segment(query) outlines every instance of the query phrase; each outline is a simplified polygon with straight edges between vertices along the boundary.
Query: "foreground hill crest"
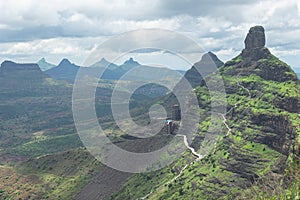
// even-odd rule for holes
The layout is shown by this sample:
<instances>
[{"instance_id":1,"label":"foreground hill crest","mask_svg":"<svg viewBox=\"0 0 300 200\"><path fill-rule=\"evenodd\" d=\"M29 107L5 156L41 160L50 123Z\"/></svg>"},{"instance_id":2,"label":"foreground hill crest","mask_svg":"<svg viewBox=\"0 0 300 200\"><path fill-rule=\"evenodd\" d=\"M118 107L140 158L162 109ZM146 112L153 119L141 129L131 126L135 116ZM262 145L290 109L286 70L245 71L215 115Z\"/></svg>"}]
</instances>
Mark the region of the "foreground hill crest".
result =
<instances>
[{"instance_id":1,"label":"foreground hill crest","mask_svg":"<svg viewBox=\"0 0 300 200\"><path fill-rule=\"evenodd\" d=\"M203 159L185 168L178 167L187 165L182 163L190 159L188 151L186 157L165 169L153 174L137 175L131 178L112 199L119 199L155 199L256 199L257 195L262 199L267 194L274 195L272 188L274 183L285 189L291 179L284 174L288 169L290 160L296 157L297 140L300 130L299 126L300 122L298 115L300 111L300 85L296 75L290 67L273 55L265 46L266 40L264 28L260 25L250 28L245 40L245 48L237 57L227 62L218 69L222 76L227 94L227 110L225 114L219 113L223 119L223 130L218 141L214 145L213 150ZM215 91L209 90L205 84L199 84L199 76L189 80L198 80L195 89L199 102L199 109L202 114L199 124L199 132L191 145L199 151L202 142L209 133L211 105L210 93L219 91L217 87ZM206 82L215 83L217 75L213 73L204 78ZM176 177L174 182L172 178L165 177ZM271 188L265 188L267 184Z\"/></svg>"}]
</instances>

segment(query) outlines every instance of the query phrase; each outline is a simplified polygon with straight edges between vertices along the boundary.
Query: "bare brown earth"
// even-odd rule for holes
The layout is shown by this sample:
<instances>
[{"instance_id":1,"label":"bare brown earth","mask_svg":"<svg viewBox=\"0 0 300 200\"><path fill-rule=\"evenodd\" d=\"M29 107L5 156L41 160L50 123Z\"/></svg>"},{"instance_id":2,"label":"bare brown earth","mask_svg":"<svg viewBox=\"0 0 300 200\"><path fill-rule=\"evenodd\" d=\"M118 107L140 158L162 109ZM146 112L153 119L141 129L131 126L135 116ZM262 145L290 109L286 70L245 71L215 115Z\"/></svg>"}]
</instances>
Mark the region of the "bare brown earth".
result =
<instances>
[{"instance_id":1,"label":"bare brown earth","mask_svg":"<svg viewBox=\"0 0 300 200\"><path fill-rule=\"evenodd\" d=\"M131 177L133 175L130 173L122 172L108 167L104 167L104 168L89 184L85 186L77 196L76 199L79 200L84 200L109 199L110 196L119 190L121 186L125 183L127 179Z\"/></svg>"}]
</instances>

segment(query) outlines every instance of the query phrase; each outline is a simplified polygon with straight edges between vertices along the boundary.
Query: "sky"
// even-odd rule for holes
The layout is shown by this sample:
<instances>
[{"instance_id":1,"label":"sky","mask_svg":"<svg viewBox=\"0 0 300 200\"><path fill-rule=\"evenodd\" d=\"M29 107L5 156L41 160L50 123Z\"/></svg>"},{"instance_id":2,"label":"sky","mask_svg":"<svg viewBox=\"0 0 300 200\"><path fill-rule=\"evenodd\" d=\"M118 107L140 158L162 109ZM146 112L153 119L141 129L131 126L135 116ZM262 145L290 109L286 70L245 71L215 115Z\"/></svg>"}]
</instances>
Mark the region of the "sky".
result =
<instances>
[{"instance_id":1,"label":"sky","mask_svg":"<svg viewBox=\"0 0 300 200\"><path fill-rule=\"evenodd\" d=\"M250 27L256 25L264 25L266 32L267 42L266 46L278 57L292 66L295 70L300 71L300 65L298 61L300 57L300 0L254 0L250 1L236 0L221 0L217 1L205 0L88 0L81 1L77 0L72 1L58 0L12 0L8 1L0 0L0 61L11 60L18 62L36 62L44 56L49 63L57 64L64 58L68 58L71 62L81 65L91 53L102 43L122 33L139 29L158 28L176 32L190 38L196 42L206 51L213 51L222 61L227 61L239 54L244 47L244 39ZM130 56L142 63L161 54L154 52L136 52ZM182 64L176 68L185 69L189 67ZM122 63L126 57L115 62Z\"/></svg>"}]
</instances>

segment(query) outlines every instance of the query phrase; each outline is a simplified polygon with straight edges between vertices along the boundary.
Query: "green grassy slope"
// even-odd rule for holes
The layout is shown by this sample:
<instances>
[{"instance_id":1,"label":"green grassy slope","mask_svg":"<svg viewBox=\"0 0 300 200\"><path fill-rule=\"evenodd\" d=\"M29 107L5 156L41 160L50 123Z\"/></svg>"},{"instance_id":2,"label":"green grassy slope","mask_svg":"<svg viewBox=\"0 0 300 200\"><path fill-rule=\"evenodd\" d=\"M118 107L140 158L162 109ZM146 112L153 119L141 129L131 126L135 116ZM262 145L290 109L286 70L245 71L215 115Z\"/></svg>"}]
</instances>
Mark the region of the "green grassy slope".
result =
<instances>
[{"instance_id":1,"label":"green grassy slope","mask_svg":"<svg viewBox=\"0 0 300 200\"><path fill-rule=\"evenodd\" d=\"M146 199L232 199L245 197L245 199L257 199L260 195L271 196L271 189L265 191L264 180L273 178L276 183L281 181L290 188L286 192L294 192L297 186L290 179L285 178L286 172L290 170L289 165L299 165L297 159L297 148L300 131L299 127L300 121L299 117L300 87L299 81L290 67L271 54L263 47L262 57L255 59L242 54L230 61L220 68L220 72L224 80L227 96L227 103L226 124L230 127L230 131L224 126L222 135L216 147L210 154L200 161L188 166L179 178L170 182L180 172L173 167L185 162L181 160L159 171L147 174L139 174L130 179L114 198L119 200L124 196L130 196L130 199L137 199L150 194ZM200 86L195 89L199 99L201 113L205 113L205 109L209 107L210 101L209 92L205 86ZM210 122L208 117L199 124L200 129L199 136L204 135ZM262 183L256 187L256 193L251 192L246 196L247 188L250 192L260 182ZM213 75L209 78L213 79Z\"/></svg>"},{"instance_id":2,"label":"green grassy slope","mask_svg":"<svg viewBox=\"0 0 300 200\"><path fill-rule=\"evenodd\" d=\"M13 167L9 166L0 166L1 177L0 175L1 186L0 199L69 199L75 196L80 188L87 184L90 180L103 166L96 160L84 149L80 148L81 149L72 150L61 153L41 157L32 159Z\"/></svg>"}]
</instances>

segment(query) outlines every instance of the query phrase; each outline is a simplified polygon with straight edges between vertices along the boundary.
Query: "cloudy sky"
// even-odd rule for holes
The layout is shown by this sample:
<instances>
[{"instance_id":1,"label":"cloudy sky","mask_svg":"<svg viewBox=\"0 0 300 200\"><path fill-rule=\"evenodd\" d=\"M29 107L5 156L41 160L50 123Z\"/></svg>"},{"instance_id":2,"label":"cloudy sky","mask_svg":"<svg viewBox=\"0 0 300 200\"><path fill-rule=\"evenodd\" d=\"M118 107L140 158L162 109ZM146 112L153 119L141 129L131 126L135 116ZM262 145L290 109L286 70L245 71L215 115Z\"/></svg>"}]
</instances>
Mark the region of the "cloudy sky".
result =
<instances>
[{"instance_id":1,"label":"cloudy sky","mask_svg":"<svg viewBox=\"0 0 300 200\"><path fill-rule=\"evenodd\" d=\"M265 26L267 37L267 45L272 52L300 72L300 65L298 61L300 57L300 0L254 0L250 1L234 0L221 0L217 1L205 0L89 0L80 1L51 0L12 0L8 1L0 0L0 62L7 59L19 62L35 62L44 56L51 63L58 64L61 59L65 57L78 64L82 64L89 54L100 44L116 35L129 31L147 28L161 28L177 32L196 41L204 50L212 51L225 61L237 55L242 50L244 38L251 26L258 24ZM136 55L136 60L143 62L144 57Z\"/></svg>"}]
</instances>

